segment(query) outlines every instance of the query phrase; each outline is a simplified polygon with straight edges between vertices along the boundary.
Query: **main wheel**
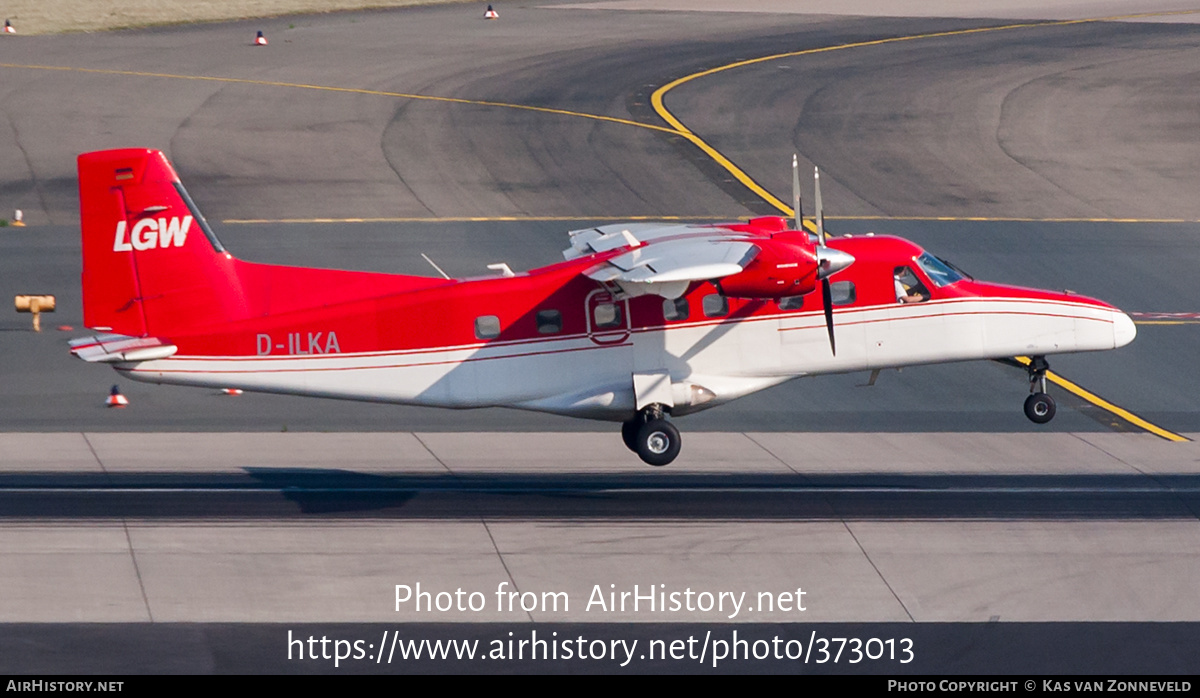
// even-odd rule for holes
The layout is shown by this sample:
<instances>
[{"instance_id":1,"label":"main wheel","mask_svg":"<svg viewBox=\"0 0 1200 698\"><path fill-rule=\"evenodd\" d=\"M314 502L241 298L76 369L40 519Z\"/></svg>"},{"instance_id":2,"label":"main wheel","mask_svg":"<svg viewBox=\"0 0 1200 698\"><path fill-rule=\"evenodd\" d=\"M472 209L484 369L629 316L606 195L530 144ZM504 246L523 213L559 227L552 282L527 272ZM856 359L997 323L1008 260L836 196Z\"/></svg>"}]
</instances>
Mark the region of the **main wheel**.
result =
<instances>
[{"instance_id":1,"label":"main wheel","mask_svg":"<svg viewBox=\"0 0 1200 698\"><path fill-rule=\"evenodd\" d=\"M1035 423L1042 424L1049 422L1055 416L1056 410L1056 404L1053 398L1045 393L1038 392L1030 395L1026 400L1024 404L1024 411L1026 416Z\"/></svg>"},{"instance_id":2,"label":"main wheel","mask_svg":"<svg viewBox=\"0 0 1200 698\"><path fill-rule=\"evenodd\" d=\"M681 448L681 441L679 432L674 425L663 419L652 419L643 424L637 434L636 451L643 461L652 466L664 466L673 461L679 453Z\"/></svg>"},{"instance_id":3,"label":"main wheel","mask_svg":"<svg viewBox=\"0 0 1200 698\"><path fill-rule=\"evenodd\" d=\"M640 417L635 418L622 423L621 432L622 438L624 443L630 451L638 453L638 435L641 428L644 423Z\"/></svg>"}]
</instances>

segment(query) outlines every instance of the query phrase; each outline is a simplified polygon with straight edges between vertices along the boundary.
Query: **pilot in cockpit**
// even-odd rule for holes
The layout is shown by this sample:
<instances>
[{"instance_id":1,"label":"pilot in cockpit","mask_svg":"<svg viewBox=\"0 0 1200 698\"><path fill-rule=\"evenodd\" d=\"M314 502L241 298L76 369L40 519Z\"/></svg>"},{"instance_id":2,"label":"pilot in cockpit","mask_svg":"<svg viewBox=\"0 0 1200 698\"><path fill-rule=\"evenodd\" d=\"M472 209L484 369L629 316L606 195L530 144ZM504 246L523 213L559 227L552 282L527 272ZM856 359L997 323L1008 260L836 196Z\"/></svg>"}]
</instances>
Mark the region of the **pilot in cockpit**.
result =
<instances>
[{"instance_id":1,"label":"pilot in cockpit","mask_svg":"<svg viewBox=\"0 0 1200 698\"><path fill-rule=\"evenodd\" d=\"M903 266L894 268L894 281L896 298L898 303L909 303L922 302L928 300L930 296L928 290L909 267Z\"/></svg>"}]
</instances>

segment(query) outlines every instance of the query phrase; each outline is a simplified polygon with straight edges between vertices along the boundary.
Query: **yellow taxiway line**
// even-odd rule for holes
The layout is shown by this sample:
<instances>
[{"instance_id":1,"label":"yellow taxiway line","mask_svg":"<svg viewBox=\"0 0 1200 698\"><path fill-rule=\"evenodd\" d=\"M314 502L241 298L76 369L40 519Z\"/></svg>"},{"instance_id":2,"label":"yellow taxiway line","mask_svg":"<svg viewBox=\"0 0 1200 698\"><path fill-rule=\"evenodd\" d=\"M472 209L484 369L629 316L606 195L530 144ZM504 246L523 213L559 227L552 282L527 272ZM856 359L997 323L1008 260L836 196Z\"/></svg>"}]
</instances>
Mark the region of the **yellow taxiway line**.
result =
<instances>
[{"instance_id":1,"label":"yellow taxiway line","mask_svg":"<svg viewBox=\"0 0 1200 698\"><path fill-rule=\"evenodd\" d=\"M827 46L788 52L739 61L701 71L676 79L657 89L651 96L651 102L654 109L678 134L686 138L711 157L746 187L789 217L794 215L792 208L774 196L741 169L698 136L665 107L664 96L674 88L694 80L730 70L780 59L903 42L1030 28L1050 27L1175 15L1194 14L1200 10L1183 10L1180 11L1143 13L1096 18L1011 24L910 35Z\"/></svg>"},{"instance_id":2,"label":"yellow taxiway line","mask_svg":"<svg viewBox=\"0 0 1200 698\"><path fill-rule=\"evenodd\" d=\"M1089 217L1050 217L1046 218L1028 217L951 216L896 216L874 215L842 215L836 216L826 215L826 220L898 221L992 222L1069 223L1113 223L1136 224L1193 224L1200 223L1200 219L1160 218L1111 218Z\"/></svg>"},{"instance_id":3,"label":"yellow taxiway line","mask_svg":"<svg viewBox=\"0 0 1200 698\"><path fill-rule=\"evenodd\" d=\"M73 72L106 75L211 82L226 84L239 84L355 94L490 107L521 110L595 120L678 135L673 129L621 118L539 106L491 101L355 88L230 77L161 73L141 71L24 64L0 63L0 68Z\"/></svg>"},{"instance_id":4,"label":"yellow taxiway line","mask_svg":"<svg viewBox=\"0 0 1200 698\"><path fill-rule=\"evenodd\" d=\"M734 69L781 59L849 49L912 41L1030 28L1048 27L1159 16L1160 12L1089 19L1013 24L929 33L850 43L783 53L735 62L701 71L676 79L657 89L651 96L651 103L656 112L677 132L698 147L746 187L787 216L795 216L794 210L772 194L731 161L693 132L677 117L666 108L664 100L666 94L677 87L697 79ZM1189 439L1157 426L1057 375L1047 371L1047 379L1066 390L1140 428L1170 441L1188 441ZM959 219L951 217L940 217L932 220L971 220L976 221L1003 220L983 217ZM1075 221L1100 222L1100 219L1057 219L1061 222ZM1160 13L1162 15L1194 14L1195 10ZM808 219L803 221L805 227L815 231L815 227ZM1018 361L1027 364L1031 361L1025 357L1017 357ZM1145 222L1135 219L1124 219L1120 222Z\"/></svg>"},{"instance_id":5,"label":"yellow taxiway line","mask_svg":"<svg viewBox=\"0 0 1200 698\"><path fill-rule=\"evenodd\" d=\"M314 224L345 223L429 223L452 222L513 222L526 221L539 222L604 221L746 221L754 216L709 214L705 215L625 215L517 216L445 216L314 218L250 219L222 219L223 224L310 223ZM826 215L826 221L885 221L980 222L1077 223L1156 224L1200 224L1200 220L1176 219L1087 218L984 217L974 216L890 216ZM815 224L813 218L807 216L803 219L805 227L815 232Z\"/></svg>"},{"instance_id":6,"label":"yellow taxiway line","mask_svg":"<svg viewBox=\"0 0 1200 698\"><path fill-rule=\"evenodd\" d=\"M1046 371L1046 379L1092 404L1097 406L1146 431L1168 440L1178 442L1186 442L1190 439L1155 425L1140 417L1104 399L1051 371ZM1019 356L1015 359L1023 365L1029 365L1032 361L1027 357Z\"/></svg>"},{"instance_id":7,"label":"yellow taxiway line","mask_svg":"<svg viewBox=\"0 0 1200 698\"><path fill-rule=\"evenodd\" d=\"M663 216L632 215L628 216L496 216L474 217L387 217L365 218L313 218L307 219L297 218L275 219L223 219L222 224L262 224L375 223L443 223L466 222L569 222L592 221L636 222L647 221L712 221L720 219L720 216L702 215L667 215ZM726 219L746 220L742 217L730 217Z\"/></svg>"}]
</instances>

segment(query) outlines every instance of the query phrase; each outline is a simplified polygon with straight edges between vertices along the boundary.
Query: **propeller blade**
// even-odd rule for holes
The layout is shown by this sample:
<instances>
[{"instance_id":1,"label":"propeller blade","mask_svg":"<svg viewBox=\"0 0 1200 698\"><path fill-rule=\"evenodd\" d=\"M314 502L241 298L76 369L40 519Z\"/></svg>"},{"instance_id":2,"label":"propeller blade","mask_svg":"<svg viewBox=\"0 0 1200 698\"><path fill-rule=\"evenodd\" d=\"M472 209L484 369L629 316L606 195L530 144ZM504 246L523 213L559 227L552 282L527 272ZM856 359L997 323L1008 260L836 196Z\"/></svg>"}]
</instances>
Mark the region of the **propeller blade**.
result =
<instances>
[{"instance_id":1,"label":"propeller blade","mask_svg":"<svg viewBox=\"0 0 1200 698\"><path fill-rule=\"evenodd\" d=\"M798 167L798 155L794 153L792 166L793 182L793 209L795 221L795 225L794 230L803 231L803 217L801 196Z\"/></svg>"},{"instance_id":2,"label":"propeller blade","mask_svg":"<svg viewBox=\"0 0 1200 698\"><path fill-rule=\"evenodd\" d=\"M822 280L822 293L824 308L824 312L832 354L836 357L836 346L834 334L833 313L831 286L830 282L827 278Z\"/></svg>"},{"instance_id":3,"label":"propeller blade","mask_svg":"<svg viewBox=\"0 0 1200 698\"><path fill-rule=\"evenodd\" d=\"M814 187L815 213L818 241L817 257L818 265L818 277L821 281L824 313L832 353L836 357L836 346L834 329L831 284L828 277L855 262L853 256L840 250L828 248L826 244L826 234L822 199L821 196L819 168L814 167Z\"/></svg>"},{"instance_id":4,"label":"propeller blade","mask_svg":"<svg viewBox=\"0 0 1200 698\"><path fill-rule=\"evenodd\" d=\"M823 208L821 196L819 174L819 168L814 168L815 204L815 210L818 240L818 244L823 247L826 243L826 236L824 224Z\"/></svg>"}]
</instances>

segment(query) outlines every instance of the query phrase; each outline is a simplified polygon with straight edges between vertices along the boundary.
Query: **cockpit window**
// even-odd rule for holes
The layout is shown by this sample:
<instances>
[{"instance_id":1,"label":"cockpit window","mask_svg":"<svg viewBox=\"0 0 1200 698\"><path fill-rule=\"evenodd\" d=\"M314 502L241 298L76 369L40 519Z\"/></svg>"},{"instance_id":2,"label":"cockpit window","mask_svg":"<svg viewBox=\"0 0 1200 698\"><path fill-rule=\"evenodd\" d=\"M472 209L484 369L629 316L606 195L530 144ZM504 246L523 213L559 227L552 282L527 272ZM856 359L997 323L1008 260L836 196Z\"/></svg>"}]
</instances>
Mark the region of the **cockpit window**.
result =
<instances>
[{"instance_id":1,"label":"cockpit window","mask_svg":"<svg viewBox=\"0 0 1200 698\"><path fill-rule=\"evenodd\" d=\"M963 279L964 275L936 257L926 252L917 258L916 262L934 284L939 287L948 286Z\"/></svg>"}]
</instances>

